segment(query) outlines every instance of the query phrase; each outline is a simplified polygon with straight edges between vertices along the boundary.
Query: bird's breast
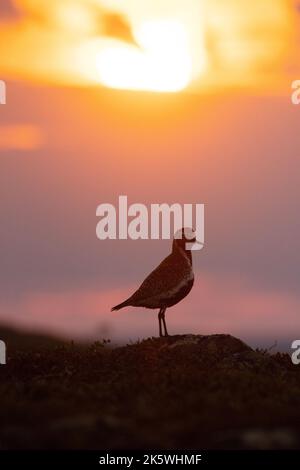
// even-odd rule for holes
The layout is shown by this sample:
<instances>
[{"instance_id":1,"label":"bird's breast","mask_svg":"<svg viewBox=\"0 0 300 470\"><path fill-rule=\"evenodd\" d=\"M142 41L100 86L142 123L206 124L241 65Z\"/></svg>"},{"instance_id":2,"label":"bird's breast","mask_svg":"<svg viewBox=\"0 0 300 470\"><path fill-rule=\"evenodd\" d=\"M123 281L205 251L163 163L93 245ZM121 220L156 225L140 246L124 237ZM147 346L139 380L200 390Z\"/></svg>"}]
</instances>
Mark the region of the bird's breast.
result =
<instances>
[{"instance_id":1,"label":"bird's breast","mask_svg":"<svg viewBox=\"0 0 300 470\"><path fill-rule=\"evenodd\" d=\"M191 290L193 286L194 280L194 275L192 269L191 269L185 273L185 274L178 283L174 285L170 289L162 290L160 294L156 296L151 298L150 303L152 304L151 308L171 307L179 302L188 295Z\"/></svg>"}]
</instances>

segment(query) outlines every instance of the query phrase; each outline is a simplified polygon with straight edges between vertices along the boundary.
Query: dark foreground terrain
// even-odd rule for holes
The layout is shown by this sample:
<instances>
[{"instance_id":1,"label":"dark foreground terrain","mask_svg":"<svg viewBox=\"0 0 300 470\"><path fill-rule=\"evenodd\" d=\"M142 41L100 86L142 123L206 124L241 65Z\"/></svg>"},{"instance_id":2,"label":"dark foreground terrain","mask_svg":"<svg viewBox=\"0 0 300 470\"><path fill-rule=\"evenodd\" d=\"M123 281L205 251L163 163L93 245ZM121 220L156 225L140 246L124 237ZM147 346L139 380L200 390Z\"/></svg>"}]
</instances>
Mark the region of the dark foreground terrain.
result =
<instances>
[{"instance_id":1,"label":"dark foreground terrain","mask_svg":"<svg viewBox=\"0 0 300 470\"><path fill-rule=\"evenodd\" d=\"M300 367L294 366L287 354L271 355L264 351L255 351L239 340L228 335L192 336L148 339L140 343L112 349L109 344L99 343L89 346L49 342L44 347L38 342L23 343L19 346L8 340L8 363L0 367L0 449L23 448L42 448L129 449L192 448L300 448Z\"/></svg>"}]
</instances>

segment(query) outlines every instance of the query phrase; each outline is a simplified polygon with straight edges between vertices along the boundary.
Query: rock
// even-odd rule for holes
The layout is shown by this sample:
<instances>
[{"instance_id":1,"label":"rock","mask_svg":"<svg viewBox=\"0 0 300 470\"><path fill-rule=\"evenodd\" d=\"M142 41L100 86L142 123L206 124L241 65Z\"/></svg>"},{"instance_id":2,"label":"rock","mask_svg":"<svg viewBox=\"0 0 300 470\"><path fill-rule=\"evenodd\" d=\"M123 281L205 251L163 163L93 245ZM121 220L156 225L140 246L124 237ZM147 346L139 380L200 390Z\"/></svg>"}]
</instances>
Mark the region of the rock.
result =
<instances>
[{"instance_id":1,"label":"rock","mask_svg":"<svg viewBox=\"0 0 300 470\"><path fill-rule=\"evenodd\" d=\"M165 338L149 338L138 343L113 348L105 344L88 346L68 344L42 349L16 347L11 349L8 364L2 367L0 378L0 441L2 448L100 448L119 449L146 448L190 449L205 448L293 448L299 444L300 400L300 367L294 366L288 354L272 355L265 351L255 351L239 339L229 335L216 334L212 335L178 335Z\"/></svg>"}]
</instances>

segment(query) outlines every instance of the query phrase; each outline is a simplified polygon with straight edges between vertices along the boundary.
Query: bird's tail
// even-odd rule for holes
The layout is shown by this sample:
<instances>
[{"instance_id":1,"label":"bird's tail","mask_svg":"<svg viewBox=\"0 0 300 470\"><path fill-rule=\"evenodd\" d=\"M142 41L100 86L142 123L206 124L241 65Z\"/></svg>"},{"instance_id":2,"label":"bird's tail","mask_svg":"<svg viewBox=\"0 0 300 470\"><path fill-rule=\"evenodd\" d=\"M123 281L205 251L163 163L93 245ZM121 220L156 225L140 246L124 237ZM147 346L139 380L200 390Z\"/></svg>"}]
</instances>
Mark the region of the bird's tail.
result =
<instances>
[{"instance_id":1,"label":"bird's tail","mask_svg":"<svg viewBox=\"0 0 300 470\"><path fill-rule=\"evenodd\" d=\"M110 310L112 311L116 311L121 309L129 305L129 299L127 299L127 300L115 306Z\"/></svg>"}]
</instances>

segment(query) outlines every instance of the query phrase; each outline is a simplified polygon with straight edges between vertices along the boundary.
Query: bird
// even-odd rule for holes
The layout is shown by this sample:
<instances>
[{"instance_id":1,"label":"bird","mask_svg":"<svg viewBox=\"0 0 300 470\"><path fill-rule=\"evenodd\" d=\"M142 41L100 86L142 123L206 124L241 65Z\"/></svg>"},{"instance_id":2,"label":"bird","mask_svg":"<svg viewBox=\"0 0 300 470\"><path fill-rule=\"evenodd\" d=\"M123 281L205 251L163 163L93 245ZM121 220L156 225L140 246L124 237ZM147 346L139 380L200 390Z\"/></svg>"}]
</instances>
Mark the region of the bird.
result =
<instances>
[{"instance_id":1,"label":"bird","mask_svg":"<svg viewBox=\"0 0 300 470\"><path fill-rule=\"evenodd\" d=\"M183 228L175 233L172 244L172 251L146 278L137 290L126 300L112 308L111 311L116 311L128 306L139 307L144 307L150 309L159 309L158 317L159 327L159 337L169 336L166 323L165 315L167 308L174 306L187 296L190 292L194 283L194 276L192 262L191 244L201 243L197 241L193 230L189 228Z\"/></svg>"}]
</instances>

